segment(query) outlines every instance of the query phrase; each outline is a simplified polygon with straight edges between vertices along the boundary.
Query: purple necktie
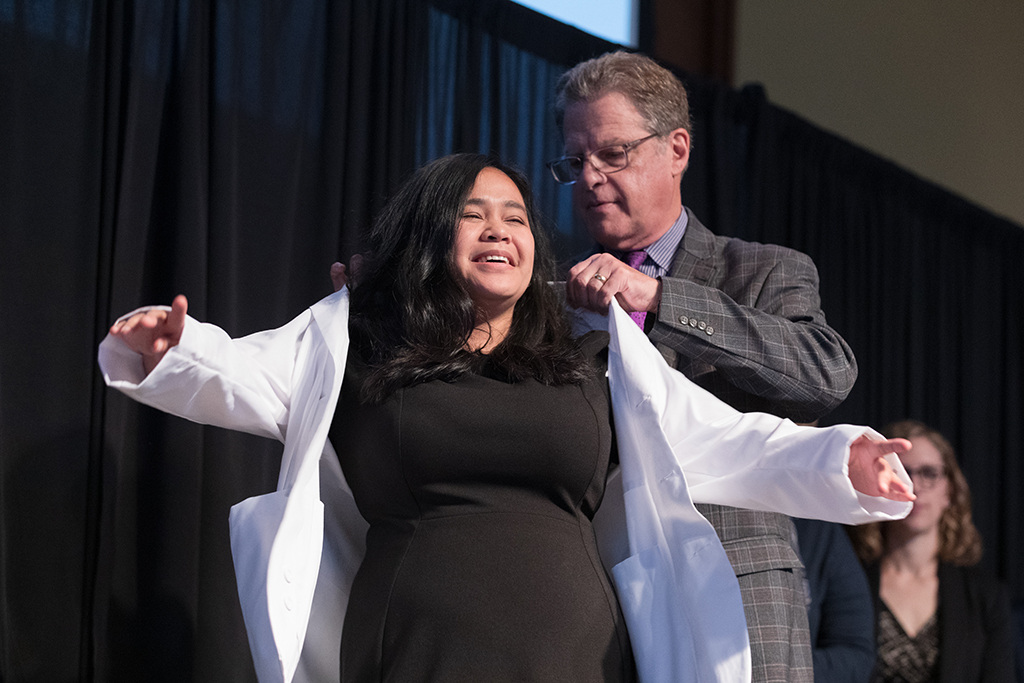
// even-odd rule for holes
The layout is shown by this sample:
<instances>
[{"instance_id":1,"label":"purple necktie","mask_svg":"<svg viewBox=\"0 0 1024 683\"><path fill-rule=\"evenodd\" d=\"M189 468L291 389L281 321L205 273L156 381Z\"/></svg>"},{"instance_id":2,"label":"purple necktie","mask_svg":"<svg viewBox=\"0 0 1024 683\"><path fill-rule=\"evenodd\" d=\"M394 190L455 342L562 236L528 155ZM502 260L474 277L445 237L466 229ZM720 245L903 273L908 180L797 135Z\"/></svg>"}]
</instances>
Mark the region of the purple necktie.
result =
<instances>
[{"instance_id":1,"label":"purple necktie","mask_svg":"<svg viewBox=\"0 0 1024 683\"><path fill-rule=\"evenodd\" d=\"M640 265L643 263L647 256L646 251L641 250L627 252L625 260L626 264L631 267L638 270ZM638 311L629 313L632 320L638 325L641 330L644 330L646 312L642 311Z\"/></svg>"}]
</instances>

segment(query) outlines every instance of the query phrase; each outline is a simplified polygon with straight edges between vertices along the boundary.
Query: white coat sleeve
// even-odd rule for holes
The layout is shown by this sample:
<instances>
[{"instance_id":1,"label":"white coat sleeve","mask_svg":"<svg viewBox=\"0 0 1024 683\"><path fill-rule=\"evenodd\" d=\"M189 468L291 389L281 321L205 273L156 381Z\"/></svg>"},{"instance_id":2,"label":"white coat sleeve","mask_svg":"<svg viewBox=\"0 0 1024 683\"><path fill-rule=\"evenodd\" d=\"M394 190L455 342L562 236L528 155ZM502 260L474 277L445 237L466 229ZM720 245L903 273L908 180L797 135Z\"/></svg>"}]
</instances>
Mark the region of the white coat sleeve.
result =
<instances>
[{"instance_id":1,"label":"white coat sleeve","mask_svg":"<svg viewBox=\"0 0 1024 683\"><path fill-rule=\"evenodd\" d=\"M908 513L912 505L857 493L848 476L849 445L863 433L882 438L868 427L849 425L820 428L799 426L783 418L761 413L740 413L665 364L661 355L617 304L613 304L609 321L620 346L627 374L642 379L626 389L636 394L628 400L638 402L650 400L658 413L658 422L683 474L693 501L776 512L799 517L853 524L900 518ZM895 453L885 457L903 481L910 482Z\"/></svg>"},{"instance_id":2,"label":"white coat sleeve","mask_svg":"<svg viewBox=\"0 0 1024 683\"><path fill-rule=\"evenodd\" d=\"M106 383L137 401L191 421L243 431L283 441L287 424L293 373L298 349L303 336L308 330L311 318L308 310L283 327L232 340L221 328L187 317L179 344L171 348L148 376L144 373L141 357L120 340L108 335L99 347L99 363Z\"/></svg>"}]
</instances>

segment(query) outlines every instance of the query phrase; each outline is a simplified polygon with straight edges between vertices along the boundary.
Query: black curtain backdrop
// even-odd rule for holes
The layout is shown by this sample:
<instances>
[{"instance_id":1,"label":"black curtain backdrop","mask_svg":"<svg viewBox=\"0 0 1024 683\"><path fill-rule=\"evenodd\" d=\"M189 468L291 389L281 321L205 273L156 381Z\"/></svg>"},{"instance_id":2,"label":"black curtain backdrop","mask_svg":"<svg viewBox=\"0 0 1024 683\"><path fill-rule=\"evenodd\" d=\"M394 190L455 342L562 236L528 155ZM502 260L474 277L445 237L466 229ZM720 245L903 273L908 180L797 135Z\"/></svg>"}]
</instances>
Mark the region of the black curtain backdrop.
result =
<instances>
[{"instance_id":1,"label":"black curtain backdrop","mask_svg":"<svg viewBox=\"0 0 1024 683\"><path fill-rule=\"evenodd\" d=\"M417 164L450 151L496 151L529 173L563 257L577 252L589 242L572 217L567 192L552 182L542 164L562 151L550 108L554 81L567 66L615 46L503 0L297 0L261 3L0 1L0 681L255 681L233 578L226 524L230 504L275 487L280 445L181 421L133 403L104 387L95 364L96 346L117 314L185 292L193 314L238 335L282 324L329 291L328 265L358 250L359 238L388 194ZM809 252L820 267L824 310L858 355L861 376L851 397L826 420L880 424L909 415L945 431L957 446L975 497L975 515L986 542L985 560L1022 598L1023 517L1024 231L771 105L756 86L739 91L683 74L691 93L696 129L691 166L683 180L684 199L710 227L723 234L784 244Z\"/></svg>"},{"instance_id":2,"label":"black curtain backdrop","mask_svg":"<svg viewBox=\"0 0 1024 683\"><path fill-rule=\"evenodd\" d=\"M96 370L95 347L115 317L145 302L165 302L181 291L196 318L217 321L235 336L282 324L329 291L328 265L348 252L398 179L413 167L418 74L425 57L425 6L416 0L245 2L0 2L0 290L8 294L0 305L0 441L3 451L0 535L0 617L3 681L253 681L254 677L234 582L225 520L231 503L275 488L281 448L273 442L195 426L136 405L105 389Z\"/></svg>"}]
</instances>

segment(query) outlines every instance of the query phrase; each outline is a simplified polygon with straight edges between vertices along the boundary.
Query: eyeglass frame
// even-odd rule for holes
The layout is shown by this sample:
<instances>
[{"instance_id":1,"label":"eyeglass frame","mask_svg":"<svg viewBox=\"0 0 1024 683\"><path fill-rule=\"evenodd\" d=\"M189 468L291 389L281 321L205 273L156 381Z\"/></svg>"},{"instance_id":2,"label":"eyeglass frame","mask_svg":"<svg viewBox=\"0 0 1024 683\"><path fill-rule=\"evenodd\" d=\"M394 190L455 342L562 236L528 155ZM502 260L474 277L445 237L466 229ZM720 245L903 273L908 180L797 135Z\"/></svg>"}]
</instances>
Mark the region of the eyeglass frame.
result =
<instances>
[{"instance_id":1,"label":"eyeglass frame","mask_svg":"<svg viewBox=\"0 0 1024 683\"><path fill-rule=\"evenodd\" d=\"M644 137L626 143L606 146L584 155L566 155L547 162L546 165L551 172L557 183L564 185L571 185L577 182L583 171L585 164L589 161L596 171L605 175L609 175L628 168L630 163L629 152L648 140L658 137L663 137L666 133L653 133ZM621 148L625 162L621 167L603 170L594 163L593 158L597 153L616 148ZM560 180L554 166L574 159L580 161L580 169L575 178L567 181Z\"/></svg>"},{"instance_id":2,"label":"eyeglass frame","mask_svg":"<svg viewBox=\"0 0 1024 683\"><path fill-rule=\"evenodd\" d=\"M919 478L915 483L918 490L929 490L933 488L944 478L948 476L947 468L944 466L922 465L915 467L909 467L904 464L904 469L913 482L915 473Z\"/></svg>"}]
</instances>

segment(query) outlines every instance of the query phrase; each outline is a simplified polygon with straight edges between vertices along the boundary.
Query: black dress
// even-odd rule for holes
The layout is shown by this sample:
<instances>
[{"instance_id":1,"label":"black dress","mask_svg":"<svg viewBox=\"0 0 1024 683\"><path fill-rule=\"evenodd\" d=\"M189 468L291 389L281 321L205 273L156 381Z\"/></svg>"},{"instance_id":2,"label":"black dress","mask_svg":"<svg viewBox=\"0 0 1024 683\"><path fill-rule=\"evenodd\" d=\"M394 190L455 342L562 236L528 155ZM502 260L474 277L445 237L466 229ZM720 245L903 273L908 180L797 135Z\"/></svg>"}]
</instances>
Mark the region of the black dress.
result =
<instances>
[{"instance_id":1,"label":"black dress","mask_svg":"<svg viewBox=\"0 0 1024 683\"><path fill-rule=\"evenodd\" d=\"M622 613L598 554L591 520L603 496L613 443L607 387L603 371L582 386L546 387L534 381L510 382L483 356L477 372L453 382L434 381L397 391L381 405L363 405L357 397L366 368L355 351L351 353L331 433L359 509L370 524L365 558L355 578L345 619L341 648L342 682L389 681L634 681L635 670ZM584 349L596 357L603 356L607 334L585 337Z\"/></svg>"}]
</instances>

